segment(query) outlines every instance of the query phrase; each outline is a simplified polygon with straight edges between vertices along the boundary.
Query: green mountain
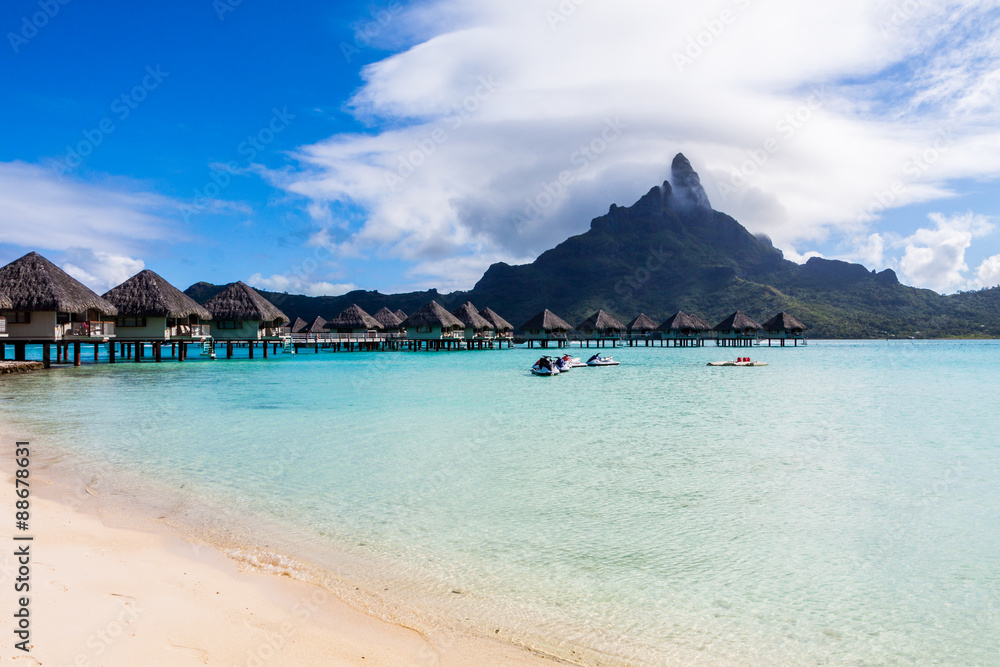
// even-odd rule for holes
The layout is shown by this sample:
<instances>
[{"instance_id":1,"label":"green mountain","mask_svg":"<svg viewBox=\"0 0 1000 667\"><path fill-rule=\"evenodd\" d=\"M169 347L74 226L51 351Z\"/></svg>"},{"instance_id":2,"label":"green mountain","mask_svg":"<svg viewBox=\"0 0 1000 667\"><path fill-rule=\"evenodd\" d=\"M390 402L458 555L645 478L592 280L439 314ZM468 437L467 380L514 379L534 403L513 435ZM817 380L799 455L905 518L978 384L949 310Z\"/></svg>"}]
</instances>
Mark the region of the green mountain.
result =
<instances>
[{"instance_id":1,"label":"green mountain","mask_svg":"<svg viewBox=\"0 0 1000 667\"><path fill-rule=\"evenodd\" d=\"M611 206L607 214L594 219L589 230L543 253L532 264L513 266L502 263L492 265L471 291L441 295L435 291L388 295L360 290L338 297L310 297L262 292L290 317L331 317L354 302L371 313L383 306L411 313L432 298L451 309L470 299L478 307L489 306L517 326L546 307L576 325L600 307L626 322L642 311L659 323L678 309L698 315L714 324L737 309L762 322L784 309L809 326L812 337L862 338L889 337L1000 336L1000 288L950 295L901 285L891 269L877 273L857 264L811 257L803 266L786 260L767 238L754 236L730 216L712 209L699 178L683 154L673 159L671 181L655 187L630 207ZM221 288L198 282L185 292L200 302L206 300Z\"/></svg>"}]
</instances>

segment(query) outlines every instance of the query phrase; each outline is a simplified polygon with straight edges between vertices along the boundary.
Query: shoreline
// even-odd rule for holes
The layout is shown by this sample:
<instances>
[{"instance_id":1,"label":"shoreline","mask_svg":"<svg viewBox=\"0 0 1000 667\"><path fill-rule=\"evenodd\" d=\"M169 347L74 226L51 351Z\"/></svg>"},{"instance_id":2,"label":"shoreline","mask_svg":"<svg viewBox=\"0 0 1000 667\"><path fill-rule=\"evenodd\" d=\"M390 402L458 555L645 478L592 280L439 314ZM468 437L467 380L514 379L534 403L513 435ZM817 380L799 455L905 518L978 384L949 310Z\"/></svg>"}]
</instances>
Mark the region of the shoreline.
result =
<instances>
[{"instance_id":1,"label":"shoreline","mask_svg":"<svg viewBox=\"0 0 1000 667\"><path fill-rule=\"evenodd\" d=\"M102 495L83 480L51 471L65 456L46 457L32 452L31 470L32 564L31 604L32 628L30 654L17 651L9 664L69 664L382 665L519 665L538 667L572 663L516 643L445 627L423 628L391 620L342 598L334 590L293 575L294 561L274 563L274 554L263 562L237 557L227 549L206 543L151 515L144 519L101 505ZM12 552L0 561L5 580L12 578L17 566ZM10 484L14 469L13 458L5 456L0 464L0 472ZM0 434L12 448L15 439Z\"/></svg>"}]
</instances>

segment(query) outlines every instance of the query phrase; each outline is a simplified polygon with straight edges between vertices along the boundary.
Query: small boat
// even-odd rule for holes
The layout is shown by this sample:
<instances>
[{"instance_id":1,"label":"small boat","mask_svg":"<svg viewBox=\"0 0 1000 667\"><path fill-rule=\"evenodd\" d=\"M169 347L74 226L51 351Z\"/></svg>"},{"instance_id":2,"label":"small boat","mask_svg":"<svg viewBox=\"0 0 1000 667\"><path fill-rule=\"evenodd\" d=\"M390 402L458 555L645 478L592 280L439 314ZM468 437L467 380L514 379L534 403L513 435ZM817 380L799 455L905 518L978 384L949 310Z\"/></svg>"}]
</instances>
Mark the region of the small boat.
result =
<instances>
[{"instance_id":1,"label":"small boat","mask_svg":"<svg viewBox=\"0 0 1000 667\"><path fill-rule=\"evenodd\" d=\"M595 354L593 357L586 362L586 366L615 366L619 365L619 362L614 360L613 357L601 357Z\"/></svg>"},{"instance_id":2,"label":"small boat","mask_svg":"<svg viewBox=\"0 0 1000 667\"><path fill-rule=\"evenodd\" d=\"M708 362L707 366L729 366L752 367L760 367L767 366L767 363L758 361L753 361L748 357L745 358L741 357L734 361Z\"/></svg>"},{"instance_id":3,"label":"small boat","mask_svg":"<svg viewBox=\"0 0 1000 667\"><path fill-rule=\"evenodd\" d=\"M534 375L545 376L552 376L557 375L561 372L556 365L555 361L550 357L541 357L530 369Z\"/></svg>"}]
</instances>

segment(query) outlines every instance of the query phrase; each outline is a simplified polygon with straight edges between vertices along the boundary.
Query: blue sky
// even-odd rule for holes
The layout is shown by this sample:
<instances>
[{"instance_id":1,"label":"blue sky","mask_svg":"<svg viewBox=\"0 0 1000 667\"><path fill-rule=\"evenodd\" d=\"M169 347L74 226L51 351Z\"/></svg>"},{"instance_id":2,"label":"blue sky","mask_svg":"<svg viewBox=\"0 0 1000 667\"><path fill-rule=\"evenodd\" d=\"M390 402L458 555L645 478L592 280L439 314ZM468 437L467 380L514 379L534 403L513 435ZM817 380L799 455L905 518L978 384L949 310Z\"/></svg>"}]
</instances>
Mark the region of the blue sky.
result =
<instances>
[{"instance_id":1,"label":"blue sky","mask_svg":"<svg viewBox=\"0 0 1000 667\"><path fill-rule=\"evenodd\" d=\"M37 249L101 292L146 267L183 288L198 280L222 283L239 280L277 291L335 295L356 287L386 291L469 288L492 261L524 262L587 225L612 202L627 206L667 175L672 154L683 150L700 173L714 206L769 237L794 260L818 254L896 270L904 282L950 292L1000 283L1000 189L1000 50L994 37L999 12L996 2L853 2L824 7L730 0L703 3L581 0L454 0L278 3L242 0L131 3L11 0L0 11L0 84L6 104L0 106L0 262Z\"/></svg>"}]
</instances>

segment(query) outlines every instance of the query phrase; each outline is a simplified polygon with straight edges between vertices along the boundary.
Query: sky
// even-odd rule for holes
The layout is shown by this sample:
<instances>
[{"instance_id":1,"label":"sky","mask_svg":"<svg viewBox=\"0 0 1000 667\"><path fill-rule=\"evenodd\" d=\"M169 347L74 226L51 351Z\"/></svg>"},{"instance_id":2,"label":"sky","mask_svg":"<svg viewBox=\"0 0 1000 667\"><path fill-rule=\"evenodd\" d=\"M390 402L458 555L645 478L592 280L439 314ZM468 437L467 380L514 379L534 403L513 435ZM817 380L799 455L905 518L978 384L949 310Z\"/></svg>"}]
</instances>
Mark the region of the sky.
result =
<instances>
[{"instance_id":1,"label":"sky","mask_svg":"<svg viewBox=\"0 0 1000 667\"><path fill-rule=\"evenodd\" d=\"M817 256L859 262L871 269L893 268L904 283L948 293L1000 285L1000 1L846 0L831 4L786 0L431 0L319 1L212 0L124 3L90 0L7 0L0 9L0 127L0 264L36 249L100 294L147 267L182 289L193 283L244 281L256 287L309 295L470 288L493 262L526 263L571 235L581 233L612 204L628 205L668 177L671 158L682 151L699 173L714 208L732 215L752 232L766 235L794 262Z\"/></svg>"}]
</instances>

